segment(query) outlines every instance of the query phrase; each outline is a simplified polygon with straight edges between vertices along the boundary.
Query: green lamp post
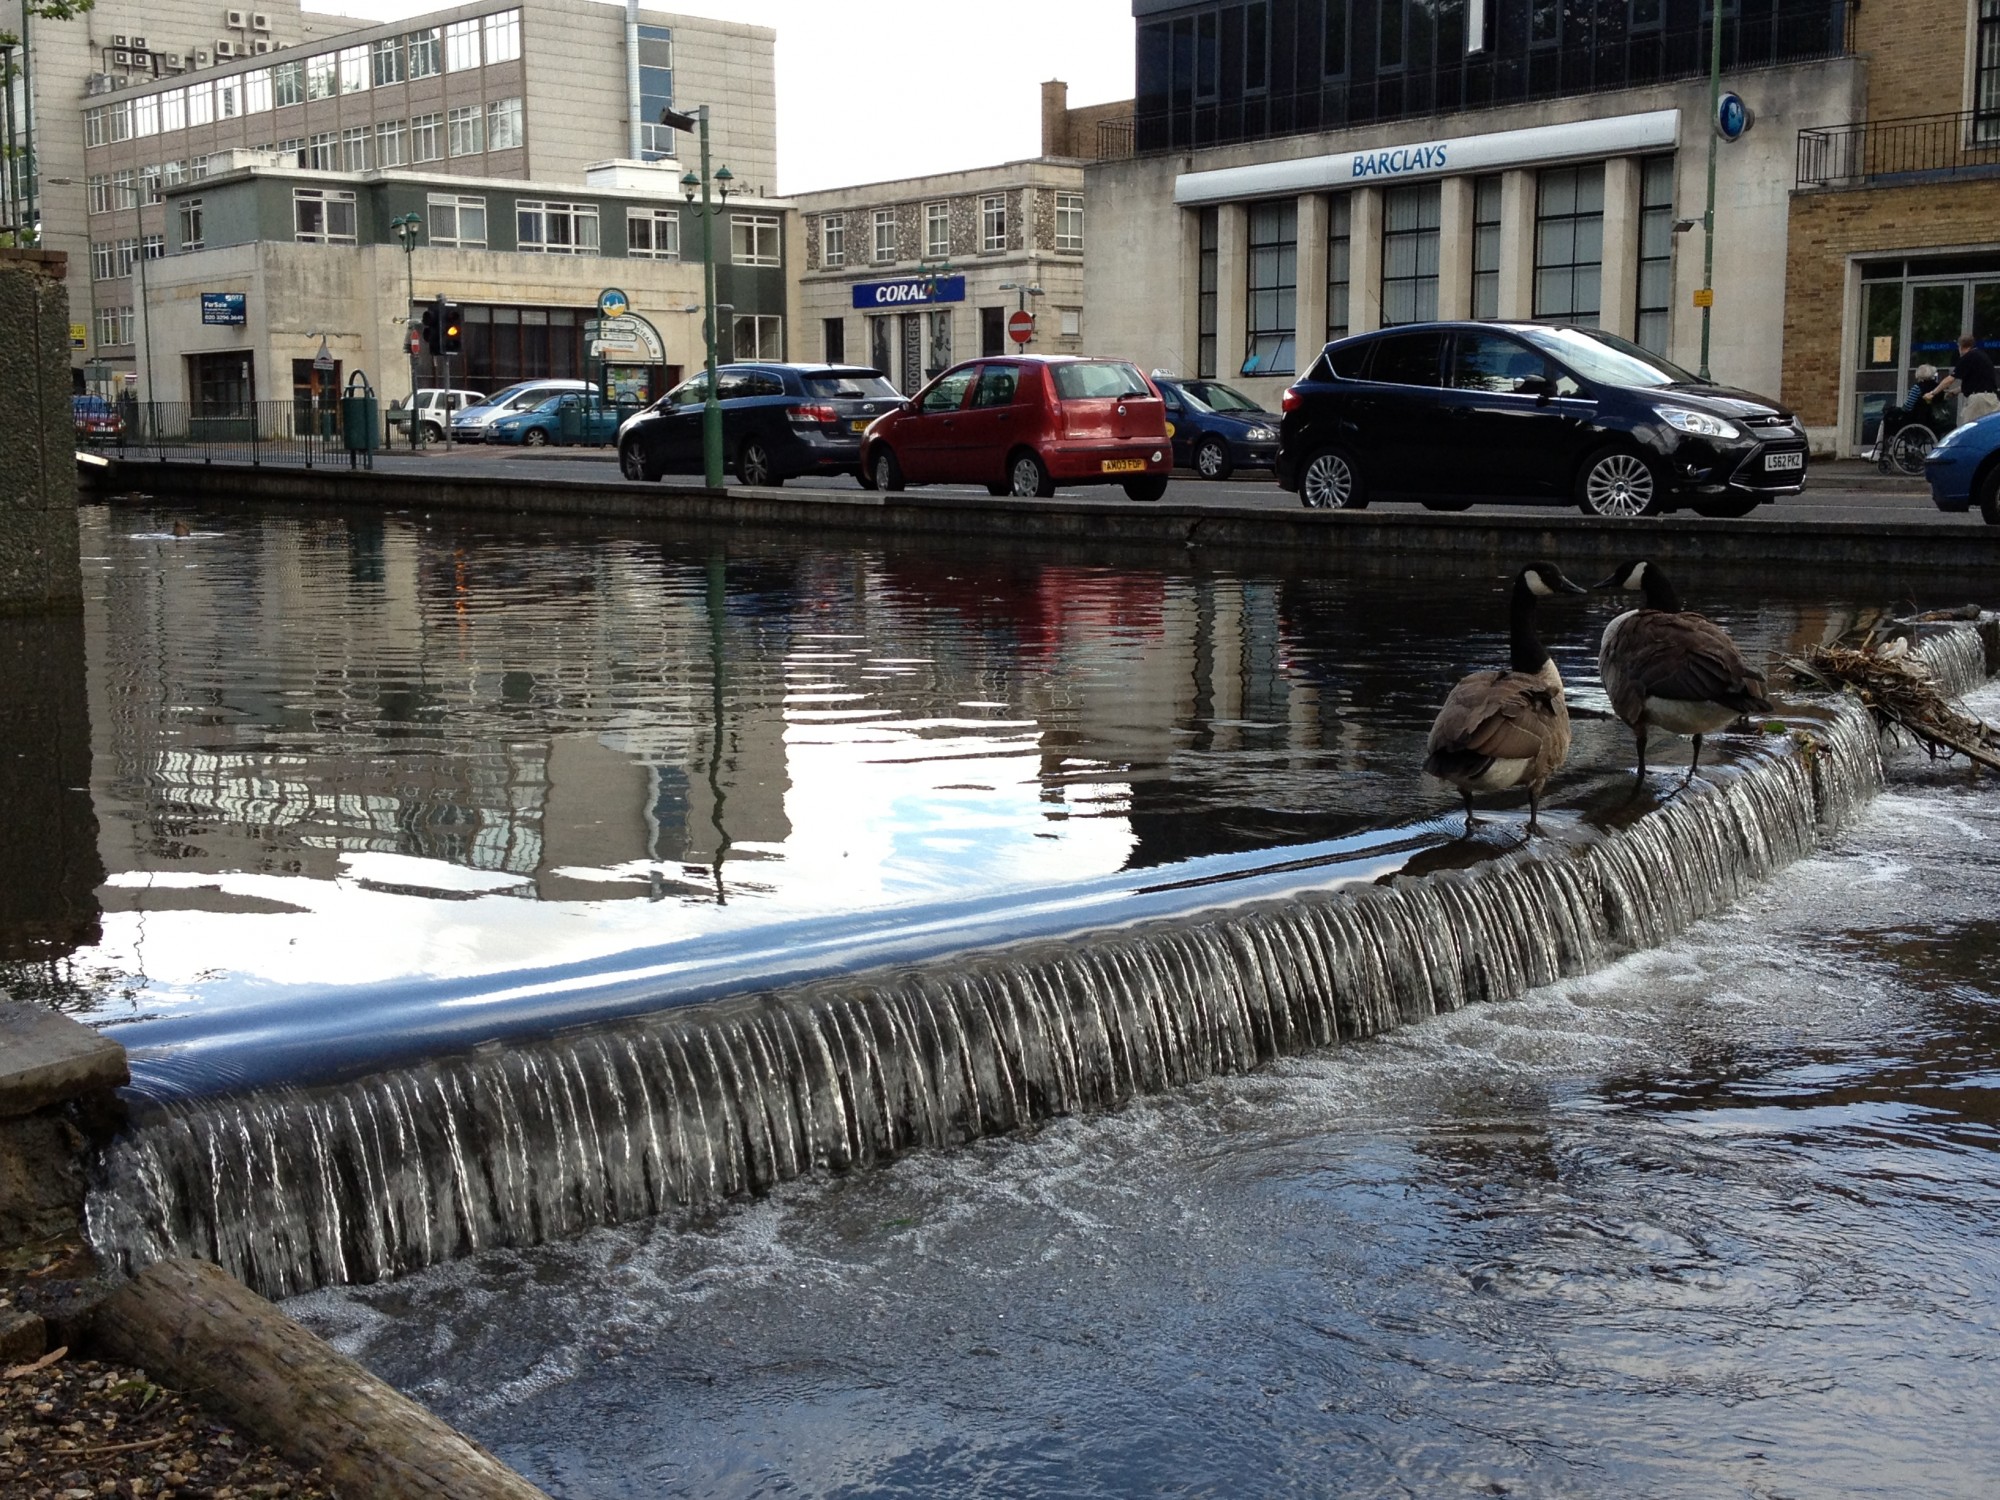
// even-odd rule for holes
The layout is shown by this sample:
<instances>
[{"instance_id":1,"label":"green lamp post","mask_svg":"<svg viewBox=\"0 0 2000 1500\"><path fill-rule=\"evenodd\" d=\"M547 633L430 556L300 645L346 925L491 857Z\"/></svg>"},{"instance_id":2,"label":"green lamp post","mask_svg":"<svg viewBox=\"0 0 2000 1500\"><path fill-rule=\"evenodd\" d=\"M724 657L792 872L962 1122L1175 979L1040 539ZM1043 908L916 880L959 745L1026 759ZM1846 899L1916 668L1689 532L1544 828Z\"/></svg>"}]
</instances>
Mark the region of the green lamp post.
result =
<instances>
[{"instance_id":1,"label":"green lamp post","mask_svg":"<svg viewBox=\"0 0 2000 1500\"><path fill-rule=\"evenodd\" d=\"M422 230L422 220L416 213L410 213L392 219L391 226L406 253L406 309L414 306L413 253ZM418 375L416 350L410 337L411 321L406 312L405 325L405 343L408 350L410 375L409 420L409 439L412 450L422 446L423 436L417 410Z\"/></svg>"},{"instance_id":2,"label":"green lamp post","mask_svg":"<svg viewBox=\"0 0 2000 1500\"><path fill-rule=\"evenodd\" d=\"M713 219L724 210L734 176L726 165L710 171L709 108L703 104L691 115L662 109L659 123L684 131L698 131L700 147L700 173L688 172L681 180L684 198L692 207L698 193L704 279L704 333L706 381L703 417L704 480L710 489L721 489L724 483L722 419L717 394L716 351L718 332L716 325L716 284L713 239Z\"/></svg>"}]
</instances>

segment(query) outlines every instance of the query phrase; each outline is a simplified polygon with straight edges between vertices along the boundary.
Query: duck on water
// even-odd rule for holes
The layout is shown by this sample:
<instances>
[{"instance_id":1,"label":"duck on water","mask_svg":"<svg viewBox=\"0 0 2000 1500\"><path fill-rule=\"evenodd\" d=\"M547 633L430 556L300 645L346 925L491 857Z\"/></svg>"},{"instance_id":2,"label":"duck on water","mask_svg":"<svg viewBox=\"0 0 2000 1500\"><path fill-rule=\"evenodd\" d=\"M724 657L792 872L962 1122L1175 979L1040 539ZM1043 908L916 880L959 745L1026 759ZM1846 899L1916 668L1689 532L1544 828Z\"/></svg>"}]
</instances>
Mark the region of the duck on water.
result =
<instances>
[{"instance_id":1,"label":"duck on water","mask_svg":"<svg viewBox=\"0 0 2000 1500\"><path fill-rule=\"evenodd\" d=\"M1615 617L1603 631L1599 653L1600 678L1616 715L1634 730L1637 750L1637 787L1644 784L1649 729L1692 736L1693 753L1683 787L1693 780L1704 736L1724 728L1747 713L1771 713L1763 675L1750 666L1727 631L1698 613L1684 610L1676 590L1654 562L1633 559L1594 587L1642 592L1644 604Z\"/></svg>"},{"instance_id":2,"label":"duck on water","mask_svg":"<svg viewBox=\"0 0 2000 1500\"><path fill-rule=\"evenodd\" d=\"M1538 800L1549 778L1565 762L1572 739L1561 674L1534 631L1536 600L1560 593L1588 593L1551 564L1536 561L1517 574L1510 596L1510 666L1467 675L1452 690L1431 728L1424 770L1458 788L1465 801L1467 832L1476 824L1473 796L1526 788L1530 802L1529 833L1538 832Z\"/></svg>"}]
</instances>

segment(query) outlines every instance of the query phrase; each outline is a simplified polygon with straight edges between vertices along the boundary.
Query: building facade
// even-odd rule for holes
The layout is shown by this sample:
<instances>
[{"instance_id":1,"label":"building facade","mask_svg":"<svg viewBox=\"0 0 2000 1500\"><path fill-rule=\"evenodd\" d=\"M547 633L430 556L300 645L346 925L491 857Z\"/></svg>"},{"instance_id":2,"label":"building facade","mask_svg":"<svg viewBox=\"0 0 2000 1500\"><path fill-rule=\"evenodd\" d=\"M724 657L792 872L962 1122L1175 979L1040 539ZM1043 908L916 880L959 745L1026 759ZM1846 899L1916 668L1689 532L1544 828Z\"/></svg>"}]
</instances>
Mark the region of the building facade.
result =
<instances>
[{"instance_id":1,"label":"building facade","mask_svg":"<svg viewBox=\"0 0 2000 1500\"><path fill-rule=\"evenodd\" d=\"M1701 362L1703 322L1692 301L1704 282L1701 229L1708 156L1707 9L1695 0L1510 0L1357 6L1345 0L1265 0L1217 5L1136 0L1137 92L1129 157L1092 163L1085 174L1095 231L1085 282L1094 342L1160 366L1233 380L1271 404L1327 339L1396 323L1465 316L1552 320L1604 327L1696 368ZM1842 0L1741 0L1721 12L1725 86L1751 104L1755 126L1720 149L1709 365L1718 380L1776 394L1783 386L1786 227L1798 130L1858 115L1866 90L1866 63L1852 55L1851 13Z\"/></svg>"},{"instance_id":2,"label":"building facade","mask_svg":"<svg viewBox=\"0 0 2000 1500\"><path fill-rule=\"evenodd\" d=\"M910 393L957 360L1007 352L1082 353L1089 335L1084 316L1085 202L1082 163L1043 157L986 168L805 194L795 200L805 241L799 279L797 357L872 366ZM1024 343L1009 336L1009 322L1023 311L1033 314L1032 332Z\"/></svg>"}]
</instances>

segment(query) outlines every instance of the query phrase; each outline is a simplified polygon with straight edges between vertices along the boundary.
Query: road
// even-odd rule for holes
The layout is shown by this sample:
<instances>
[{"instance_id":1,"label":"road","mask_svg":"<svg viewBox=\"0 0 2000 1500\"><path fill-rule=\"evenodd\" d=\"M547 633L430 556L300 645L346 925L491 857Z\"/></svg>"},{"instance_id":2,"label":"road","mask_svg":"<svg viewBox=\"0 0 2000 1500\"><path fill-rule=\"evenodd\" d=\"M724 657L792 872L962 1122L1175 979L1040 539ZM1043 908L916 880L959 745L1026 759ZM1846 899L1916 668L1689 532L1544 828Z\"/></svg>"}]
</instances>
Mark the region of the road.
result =
<instances>
[{"instance_id":1,"label":"road","mask_svg":"<svg viewBox=\"0 0 2000 1500\"><path fill-rule=\"evenodd\" d=\"M1845 461L1822 463L1809 475L1805 492L1759 508L1748 521L1810 521L1956 523L1980 519L1976 510L1968 516L1947 516L1936 509L1922 480L1883 476L1870 464ZM375 455L381 472L450 474L455 476L504 475L514 481L531 474L552 480L623 484L610 450L518 449L456 446L448 452L440 449ZM1170 485L1166 501L1248 509L1297 507L1299 501L1266 477L1242 477L1216 483L1181 474ZM786 490L857 489L856 480L845 478L789 480ZM1116 498L1116 488L1059 488L1060 497ZM985 495L979 487L939 486L935 492ZM1547 507L1481 506L1482 510L1528 513ZM696 478L672 476L661 482L665 486L699 486Z\"/></svg>"}]
</instances>

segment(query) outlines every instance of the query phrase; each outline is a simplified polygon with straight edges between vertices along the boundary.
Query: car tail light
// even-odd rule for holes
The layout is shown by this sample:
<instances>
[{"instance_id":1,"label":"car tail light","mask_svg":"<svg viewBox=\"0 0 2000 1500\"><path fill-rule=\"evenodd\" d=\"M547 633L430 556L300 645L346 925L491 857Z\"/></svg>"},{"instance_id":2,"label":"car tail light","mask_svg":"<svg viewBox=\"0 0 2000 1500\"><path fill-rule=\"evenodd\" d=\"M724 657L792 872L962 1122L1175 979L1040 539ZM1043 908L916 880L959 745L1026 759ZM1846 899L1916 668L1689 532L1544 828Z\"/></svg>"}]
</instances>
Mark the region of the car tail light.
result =
<instances>
[{"instance_id":1,"label":"car tail light","mask_svg":"<svg viewBox=\"0 0 2000 1500\"><path fill-rule=\"evenodd\" d=\"M1295 387L1287 387L1281 396L1281 412L1290 413L1296 408L1300 400L1299 394Z\"/></svg>"},{"instance_id":2,"label":"car tail light","mask_svg":"<svg viewBox=\"0 0 2000 1500\"><path fill-rule=\"evenodd\" d=\"M840 413L833 406L821 403L804 403L791 408L790 421L796 425L825 425L841 421Z\"/></svg>"}]
</instances>

